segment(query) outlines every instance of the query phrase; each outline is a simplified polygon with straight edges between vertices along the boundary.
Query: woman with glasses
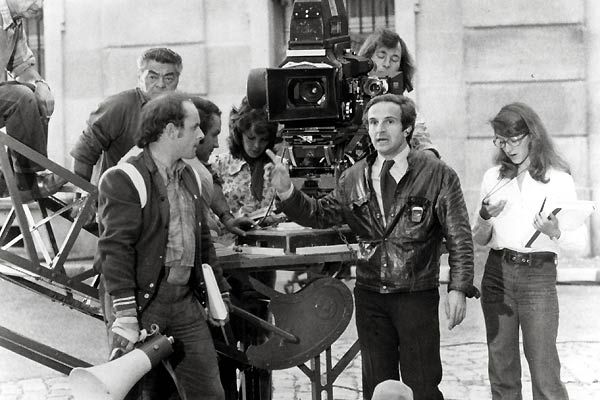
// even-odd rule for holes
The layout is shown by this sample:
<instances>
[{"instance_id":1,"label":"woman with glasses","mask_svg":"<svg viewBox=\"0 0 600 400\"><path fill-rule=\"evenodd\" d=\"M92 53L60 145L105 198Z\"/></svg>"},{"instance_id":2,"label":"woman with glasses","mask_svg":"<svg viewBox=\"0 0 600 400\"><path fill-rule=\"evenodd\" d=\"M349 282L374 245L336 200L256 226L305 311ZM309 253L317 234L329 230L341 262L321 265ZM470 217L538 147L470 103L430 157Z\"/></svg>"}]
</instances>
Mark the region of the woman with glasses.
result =
<instances>
[{"instance_id":1,"label":"woman with glasses","mask_svg":"<svg viewBox=\"0 0 600 400\"><path fill-rule=\"evenodd\" d=\"M522 332L524 353L531 373L534 400L548 399L559 400L569 398L560 377L560 363L556 346L559 312L556 284L556 271L559 248L566 240L578 240L562 230L558 218L551 212L561 201L576 200L575 186L567 163L555 150L554 145L539 117L529 106L521 103L513 103L503 107L491 122L494 132L493 144L497 147L495 166L486 171L482 182L480 210L473 232L475 242L491 248L485 267L482 283L482 305L486 327L489 358L488 370L493 400L521 400L521 372L519 342L519 327Z\"/></svg>"}]
</instances>

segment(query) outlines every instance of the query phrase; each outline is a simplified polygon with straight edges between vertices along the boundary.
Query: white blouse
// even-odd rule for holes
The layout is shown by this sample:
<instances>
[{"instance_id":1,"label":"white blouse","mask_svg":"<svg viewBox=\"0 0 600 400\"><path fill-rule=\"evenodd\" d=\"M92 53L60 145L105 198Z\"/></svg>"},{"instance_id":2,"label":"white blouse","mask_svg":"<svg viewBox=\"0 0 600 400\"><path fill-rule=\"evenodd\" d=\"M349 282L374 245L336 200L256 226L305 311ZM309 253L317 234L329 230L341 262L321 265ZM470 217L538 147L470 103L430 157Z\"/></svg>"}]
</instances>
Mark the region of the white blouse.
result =
<instances>
[{"instance_id":1,"label":"white blouse","mask_svg":"<svg viewBox=\"0 0 600 400\"><path fill-rule=\"evenodd\" d=\"M560 212L558 216L561 235L558 240L553 240L544 234L540 234L530 247L524 247L536 230L533 225L534 219L546 199L541 216L547 216L562 201L569 201L576 200L575 184L570 174L554 169L549 169L546 176L550 180L545 184L533 179L528 171L525 172L520 189L516 179L499 178L499 172L500 166L495 166L486 171L483 178L481 189L480 202L487 197L492 204L506 199L506 204L502 212L496 217L484 221L480 216L478 207L476 220L473 230L473 238L476 243L496 249L509 249L521 252L532 252L547 251L559 254L561 247L567 249L580 249L585 237L585 226L574 230L568 231L560 226Z\"/></svg>"}]
</instances>

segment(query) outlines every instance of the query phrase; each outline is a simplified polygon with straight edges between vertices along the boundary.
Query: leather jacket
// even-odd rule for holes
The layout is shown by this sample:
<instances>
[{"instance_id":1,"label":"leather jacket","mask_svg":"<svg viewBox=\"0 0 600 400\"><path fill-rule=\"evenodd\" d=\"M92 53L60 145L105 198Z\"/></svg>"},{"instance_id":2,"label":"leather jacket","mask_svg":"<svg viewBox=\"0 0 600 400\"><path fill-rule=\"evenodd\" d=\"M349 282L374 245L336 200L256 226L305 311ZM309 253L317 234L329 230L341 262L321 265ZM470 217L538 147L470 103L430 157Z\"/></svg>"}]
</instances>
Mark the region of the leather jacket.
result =
<instances>
[{"instance_id":1,"label":"leather jacket","mask_svg":"<svg viewBox=\"0 0 600 400\"><path fill-rule=\"evenodd\" d=\"M440 257L442 253L444 239L449 254L450 278L448 290L460 290L469 297L478 296L478 291L473 285L474 266L473 261L473 244L468 215L459 180L455 172L443 162L417 150L410 150L408 157L408 169L397 186L392 209L385 225L371 181L371 170L376 154L363 159L342 173L334 191L320 199L316 200L295 189L291 197L280 203L280 208L290 219L306 226L325 228L346 223L358 237L359 249L357 256L357 287L382 293L411 292L431 289L439 286Z\"/></svg>"}]
</instances>

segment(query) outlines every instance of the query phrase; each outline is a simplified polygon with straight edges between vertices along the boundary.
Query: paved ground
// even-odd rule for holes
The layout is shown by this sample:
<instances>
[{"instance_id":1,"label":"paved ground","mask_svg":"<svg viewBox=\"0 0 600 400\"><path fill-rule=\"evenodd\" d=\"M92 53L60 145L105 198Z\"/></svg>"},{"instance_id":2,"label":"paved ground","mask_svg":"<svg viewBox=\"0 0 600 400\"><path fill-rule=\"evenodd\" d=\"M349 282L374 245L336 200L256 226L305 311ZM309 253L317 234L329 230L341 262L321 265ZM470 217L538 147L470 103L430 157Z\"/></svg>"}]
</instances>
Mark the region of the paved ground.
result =
<instances>
[{"instance_id":1,"label":"paved ground","mask_svg":"<svg viewBox=\"0 0 600 400\"><path fill-rule=\"evenodd\" d=\"M442 354L444 377L440 388L447 399L464 400L491 400L489 381L487 377L487 350L484 342L466 342L457 344L446 343L442 345ZM598 400L600 391L600 340L593 342L570 341L566 340L558 343L559 351L563 367L562 378L565 383L571 399L576 400ZM275 371L274 376L275 399L311 400L311 389L308 378L297 368L284 371ZM356 358L334 385L334 400L362 400L360 367L360 358ZM523 400L531 400L531 379L523 358L524 373L523 378ZM335 344L344 349L349 347L353 339L352 335L347 335ZM342 353L336 353L337 359Z\"/></svg>"},{"instance_id":2,"label":"paved ground","mask_svg":"<svg viewBox=\"0 0 600 400\"><path fill-rule=\"evenodd\" d=\"M31 294L0 280L0 325L20 332L82 359L94 364L102 362L106 350L101 323ZM600 293L600 286L583 285L559 285L561 316L558 345L563 367L563 379L573 400L596 400L600 391ZM481 311L478 301L469 300L467 317L463 323L452 331L447 331L445 316L440 316L444 376L441 388L447 399L474 400L486 400L491 399L487 377L487 356ZM0 348L0 400L71 400L69 384L66 377L54 371ZM298 367L274 373L274 399L311 400L311 382ZM358 356L341 375L334 385L334 400L361 400L360 360ZM346 331L335 344L332 351L334 360L338 360L357 338L353 320ZM523 359L523 394L525 400L531 399L530 379L526 364Z\"/></svg>"}]
</instances>

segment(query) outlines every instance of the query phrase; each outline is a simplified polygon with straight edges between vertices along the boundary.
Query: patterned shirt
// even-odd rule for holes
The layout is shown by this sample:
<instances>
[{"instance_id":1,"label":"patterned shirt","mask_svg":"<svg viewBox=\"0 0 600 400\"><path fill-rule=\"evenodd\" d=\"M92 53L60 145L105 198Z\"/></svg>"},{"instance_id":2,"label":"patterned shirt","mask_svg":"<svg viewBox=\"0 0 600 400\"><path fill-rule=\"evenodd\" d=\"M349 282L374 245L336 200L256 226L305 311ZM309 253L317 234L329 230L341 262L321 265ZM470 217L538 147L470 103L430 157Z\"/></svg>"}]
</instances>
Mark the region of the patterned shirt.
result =
<instances>
[{"instance_id":1,"label":"patterned shirt","mask_svg":"<svg viewBox=\"0 0 600 400\"><path fill-rule=\"evenodd\" d=\"M247 215L259 210L267 208L275 194L275 190L269 186L269 182L266 180L263 187L263 197L261 201L256 200L253 196L251 190L251 174L250 165L244 160L235 159L230 153L222 153L215 156L211 165L214 173L218 175L221 181L223 193L226 198L232 214L236 217ZM235 242L235 236L222 228L221 230L222 234L216 241L221 245L228 246Z\"/></svg>"},{"instance_id":2,"label":"patterned shirt","mask_svg":"<svg viewBox=\"0 0 600 400\"><path fill-rule=\"evenodd\" d=\"M230 153L222 153L215 156L212 164L212 168L222 181L222 186L223 192L229 204L232 214L237 217L254 212L262 208L266 208L275 194L274 189L269 186L269 182L266 180L263 189L263 198L260 202L254 198L251 191L251 178L252 174L249 165L246 161L233 158Z\"/></svg>"}]
</instances>

